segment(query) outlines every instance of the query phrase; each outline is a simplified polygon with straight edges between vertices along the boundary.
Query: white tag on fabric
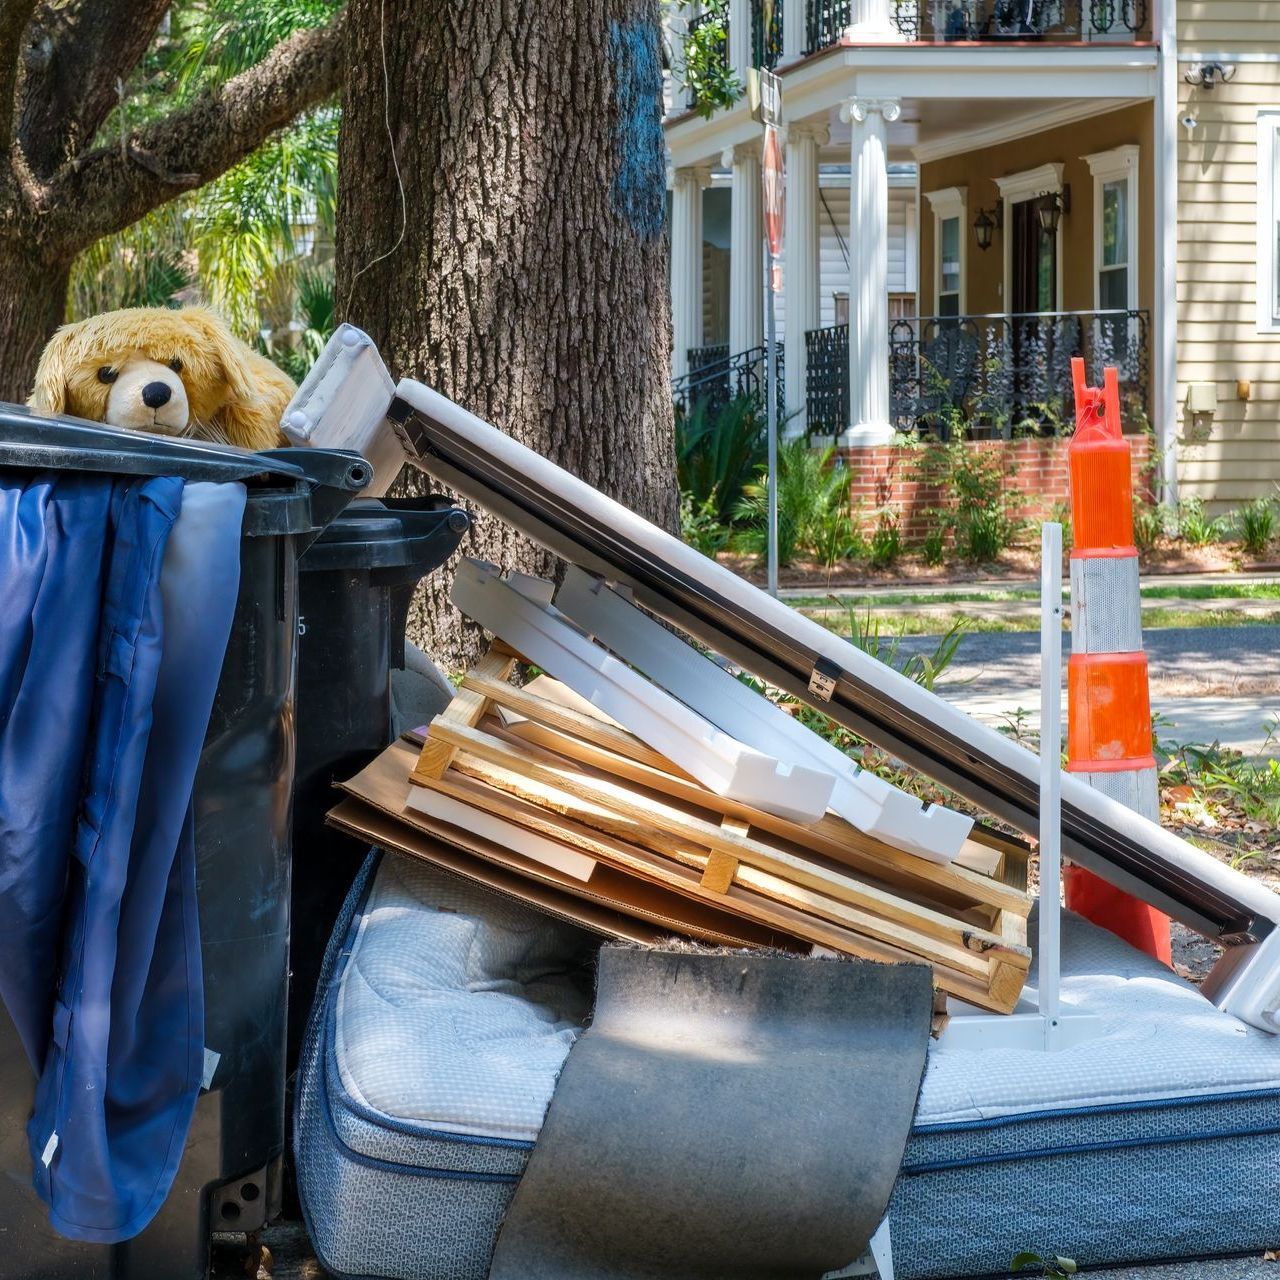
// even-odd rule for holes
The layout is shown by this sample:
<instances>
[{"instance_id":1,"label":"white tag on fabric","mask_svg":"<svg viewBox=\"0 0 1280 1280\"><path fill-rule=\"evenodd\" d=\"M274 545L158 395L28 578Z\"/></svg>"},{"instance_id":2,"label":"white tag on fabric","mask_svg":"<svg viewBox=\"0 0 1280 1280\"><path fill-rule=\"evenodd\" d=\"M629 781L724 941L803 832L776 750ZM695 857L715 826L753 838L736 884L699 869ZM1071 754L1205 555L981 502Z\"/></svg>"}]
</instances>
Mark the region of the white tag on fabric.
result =
<instances>
[{"instance_id":1,"label":"white tag on fabric","mask_svg":"<svg viewBox=\"0 0 1280 1280\"><path fill-rule=\"evenodd\" d=\"M43 1150L41 1157L41 1162L44 1168L49 1168L59 1144L59 1137L55 1130L50 1136Z\"/></svg>"},{"instance_id":2,"label":"white tag on fabric","mask_svg":"<svg viewBox=\"0 0 1280 1280\"><path fill-rule=\"evenodd\" d=\"M204 1067L201 1088L206 1091L210 1089L215 1074L220 1061L220 1054L205 1046L204 1053Z\"/></svg>"}]
</instances>

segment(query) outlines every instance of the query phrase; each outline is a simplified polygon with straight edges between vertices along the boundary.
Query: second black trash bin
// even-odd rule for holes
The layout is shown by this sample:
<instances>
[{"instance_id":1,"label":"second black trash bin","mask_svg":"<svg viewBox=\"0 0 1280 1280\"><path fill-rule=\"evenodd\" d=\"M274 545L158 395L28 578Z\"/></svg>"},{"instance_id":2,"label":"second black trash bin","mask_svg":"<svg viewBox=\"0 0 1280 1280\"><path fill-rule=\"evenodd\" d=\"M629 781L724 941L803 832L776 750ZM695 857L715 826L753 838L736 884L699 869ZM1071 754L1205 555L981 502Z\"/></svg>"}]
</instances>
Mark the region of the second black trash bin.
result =
<instances>
[{"instance_id":1,"label":"second black trash bin","mask_svg":"<svg viewBox=\"0 0 1280 1280\"><path fill-rule=\"evenodd\" d=\"M367 850L364 845L325 824L325 813L338 801L332 784L353 775L390 742L392 734L390 671L403 667L407 613L417 584L450 557L471 525L467 514L439 497L356 501L327 528L300 561L298 741L294 812L294 856L288 1070L295 1068L326 945L347 892Z\"/></svg>"}]
</instances>

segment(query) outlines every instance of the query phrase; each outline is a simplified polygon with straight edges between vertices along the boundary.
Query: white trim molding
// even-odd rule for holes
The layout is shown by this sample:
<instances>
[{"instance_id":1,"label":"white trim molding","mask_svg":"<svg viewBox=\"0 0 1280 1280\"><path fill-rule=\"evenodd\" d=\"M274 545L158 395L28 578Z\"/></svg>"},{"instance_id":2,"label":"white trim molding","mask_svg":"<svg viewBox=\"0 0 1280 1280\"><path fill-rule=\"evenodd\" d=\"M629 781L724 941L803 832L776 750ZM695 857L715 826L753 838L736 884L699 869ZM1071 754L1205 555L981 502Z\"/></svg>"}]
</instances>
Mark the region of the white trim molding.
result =
<instances>
[{"instance_id":1,"label":"white trim molding","mask_svg":"<svg viewBox=\"0 0 1280 1280\"><path fill-rule=\"evenodd\" d=\"M1107 151L1083 156L1093 178L1093 293L1095 310L1101 308L1101 283L1103 244L1102 226L1104 203L1104 189L1107 184L1123 181L1126 185L1127 310L1134 310L1138 307L1139 183L1140 146L1127 144Z\"/></svg>"},{"instance_id":2,"label":"white trim molding","mask_svg":"<svg viewBox=\"0 0 1280 1280\"><path fill-rule=\"evenodd\" d=\"M1280 300L1277 296L1278 273L1280 266L1277 251L1277 222L1280 218L1280 202L1277 198L1277 179L1280 175L1276 165L1276 152L1280 139L1280 109L1263 109L1258 111L1256 127L1257 161L1256 167L1257 275L1256 286L1256 327L1259 332L1273 333L1280 332Z\"/></svg>"},{"instance_id":3,"label":"white trim molding","mask_svg":"<svg viewBox=\"0 0 1280 1280\"><path fill-rule=\"evenodd\" d=\"M1000 195L1008 203L1017 203L1047 193L1061 193L1063 188L1063 177L1065 166L1063 162L1052 162L1030 169L994 179Z\"/></svg>"},{"instance_id":4,"label":"white trim molding","mask_svg":"<svg viewBox=\"0 0 1280 1280\"><path fill-rule=\"evenodd\" d=\"M923 193L933 214L934 223L932 266L933 312L941 315L942 277L942 224L952 218L959 218L959 280L957 303L957 314L966 315L967 289L967 242L969 229L967 223L967 187L950 187Z\"/></svg>"},{"instance_id":5,"label":"white trim molding","mask_svg":"<svg viewBox=\"0 0 1280 1280\"><path fill-rule=\"evenodd\" d=\"M1011 301L1013 233L1013 205L1030 200L1045 194L1062 194L1063 188L1064 162L1052 162L994 179L1001 199L1004 231L1003 245L1002 303L1004 312L1013 313ZM1056 281L1054 309L1061 310L1063 294L1063 229L1060 221L1055 238L1055 273Z\"/></svg>"},{"instance_id":6,"label":"white trim molding","mask_svg":"<svg viewBox=\"0 0 1280 1280\"><path fill-rule=\"evenodd\" d=\"M1134 106L1133 100L1124 101L1104 99L1076 99L1038 111L1020 114L1016 119L966 130L962 133L948 135L917 144L912 150L913 158L919 163L926 163L1033 136L1053 128L1077 124L1082 120Z\"/></svg>"}]
</instances>

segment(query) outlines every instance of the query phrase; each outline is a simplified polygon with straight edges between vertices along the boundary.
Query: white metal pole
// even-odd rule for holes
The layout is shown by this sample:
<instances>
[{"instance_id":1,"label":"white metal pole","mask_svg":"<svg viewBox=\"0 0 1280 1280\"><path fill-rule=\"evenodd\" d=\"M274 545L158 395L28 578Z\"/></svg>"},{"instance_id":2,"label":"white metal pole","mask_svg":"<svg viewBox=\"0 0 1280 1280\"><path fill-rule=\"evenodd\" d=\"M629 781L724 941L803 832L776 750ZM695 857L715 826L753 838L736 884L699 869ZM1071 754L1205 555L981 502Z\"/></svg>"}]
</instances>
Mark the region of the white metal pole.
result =
<instances>
[{"instance_id":1,"label":"white metal pole","mask_svg":"<svg viewBox=\"0 0 1280 1280\"><path fill-rule=\"evenodd\" d=\"M1059 1016L1061 865L1061 762L1062 602L1062 525L1050 522L1042 525L1040 777L1039 831L1039 872L1040 894L1037 957L1039 1008L1043 1021L1047 1048L1054 1048Z\"/></svg>"},{"instance_id":2,"label":"white metal pole","mask_svg":"<svg viewBox=\"0 0 1280 1280\"><path fill-rule=\"evenodd\" d=\"M771 281L771 272L766 269L766 342L767 346L766 373L768 474L767 483L768 517L767 546L767 570L769 594L776 597L778 593L778 483L777 354L775 297Z\"/></svg>"}]
</instances>

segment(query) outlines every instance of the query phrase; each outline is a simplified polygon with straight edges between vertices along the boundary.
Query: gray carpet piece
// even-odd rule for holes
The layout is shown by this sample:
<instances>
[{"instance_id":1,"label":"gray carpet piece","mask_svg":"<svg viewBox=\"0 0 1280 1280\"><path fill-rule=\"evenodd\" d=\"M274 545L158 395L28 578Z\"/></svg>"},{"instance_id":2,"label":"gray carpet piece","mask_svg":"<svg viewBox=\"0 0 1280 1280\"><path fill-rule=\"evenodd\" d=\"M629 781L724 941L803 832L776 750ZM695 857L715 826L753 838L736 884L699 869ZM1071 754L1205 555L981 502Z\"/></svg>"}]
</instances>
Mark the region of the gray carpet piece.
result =
<instances>
[{"instance_id":1,"label":"gray carpet piece","mask_svg":"<svg viewBox=\"0 0 1280 1280\"><path fill-rule=\"evenodd\" d=\"M860 1255L885 1212L903 1154L925 1062L933 1003L928 967L749 953L607 947L601 951L595 1019L568 1056L538 1141L499 1236L490 1280L799 1280L839 1269Z\"/></svg>"}]
</instances>

